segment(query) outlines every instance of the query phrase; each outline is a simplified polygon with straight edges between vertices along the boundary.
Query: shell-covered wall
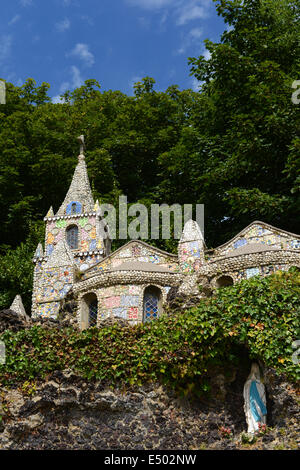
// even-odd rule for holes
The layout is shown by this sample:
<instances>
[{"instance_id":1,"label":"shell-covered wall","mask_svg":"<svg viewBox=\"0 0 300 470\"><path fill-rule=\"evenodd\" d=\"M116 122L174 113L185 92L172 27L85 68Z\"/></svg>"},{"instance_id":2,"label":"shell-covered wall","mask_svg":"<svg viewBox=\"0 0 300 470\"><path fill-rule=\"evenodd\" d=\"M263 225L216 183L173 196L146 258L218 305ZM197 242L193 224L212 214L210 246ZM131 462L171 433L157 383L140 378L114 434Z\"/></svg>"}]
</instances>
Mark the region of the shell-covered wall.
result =
<instances>
[{"instance_id":1,"label":"shell-covered wall","mask_svg":"<svg viewBox=\"0 0 300 470\"><path fill-rule=\"evenodd\" d=\"M103 240L97 230L97 225L96 214L89 216L69 216L67 219L63 218L56 220L47 221L45 240L45 256L50 256L52 253L55 247L61 240L66 239L66 231L68 227L76 225L78 228L78 249L72 251L76 253L82 252L86 253L97 250L104 250ZM95 256L88 260L83 257L74 260L78 263L82 270L86 270L100 259L100 256Z\"/></svg>"},{"instance_id":2,"label":"shell-covered wall","mask_svg":"<svg viewBox=\"0 0 300 470\"><path fill-rule=\"evenodd\" d=\"M140 242L130 242L122 248L118 250L108 257L83 274L82 279L86 279L96 274L119 266L126 262L136 262L153 263L172 271L179 271L178 261L176 256L169 255L162 252L154 247L148 246Z\"/></svg>"},{"instance_id":3,"label":"shell-covered wall","mask_svg":"<svg viewBox=\"0 0 300 470\"><path fill-rule=\"evenodd\" d=\"M162 297L162 305L165 303L167 295L171 287L158 285L154 283L136 284L117 285L95 289L93 289L88 293L95 293L98 301L98 312L97 321L98 323L105 319L112 317L118 317L127 320L132 325L143 322L143 298L145 288L151 285L160 289ZM82 303L84 300L85 294L80 294L78 301L78 322L81 323L81 313Z\"/></svg>"},{"instance_id":4,"label":"shell-covered wall","mask_svg":"<svg viewBox=\"0 0 300 470\"><path fill-rule=\"evenodd\" d=\"M300 249L300 238L279 230L263 224L255 223L247 229L239 236L234 238L231 242L220 247L214 250L214 256L221 256L229 253L248 244L258 243L275 248L282 249Z\"/></svg>"}]
</instances>

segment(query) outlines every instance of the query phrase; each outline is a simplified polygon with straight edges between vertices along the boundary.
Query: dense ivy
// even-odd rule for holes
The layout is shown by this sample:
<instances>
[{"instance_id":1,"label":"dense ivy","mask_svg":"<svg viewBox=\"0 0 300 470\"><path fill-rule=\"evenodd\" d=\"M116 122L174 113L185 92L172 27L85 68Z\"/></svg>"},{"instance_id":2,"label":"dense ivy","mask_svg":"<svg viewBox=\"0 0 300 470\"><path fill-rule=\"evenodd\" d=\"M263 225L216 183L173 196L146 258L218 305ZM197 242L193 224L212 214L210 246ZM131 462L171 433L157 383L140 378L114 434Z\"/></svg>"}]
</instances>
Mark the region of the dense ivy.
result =
<instances>
[{"instance_id":1,"label":"dense ivy","mask_svg":"<svg viewBox=\"0 0 300 470\"><path fill-rule=\"evenodd\" d=\"M5 342L7 354L7 360L5 365L0 366L0 384L40 379L53 371L70 368L84 377L99 380L111 385L140 385L150 381L157 381L180 390L188 391L195 390L203 392L208 390L206 374L209 367L227 363L238 364L241 348L246 348L251 359L259 359L295 382L299 377L299 368L292 360L292 342L300 337L299 313L300 283L300 273L287 273L279 272L266 278L255 277L228 288L221 288L213 298L201 301L198 306L188 311L162 317L152 323L123 328L116 325L108 328L99 329L91 328L82 332L77 332L71 328L61 329L45 329L37 325L30 329L17 332L5 331L0 337Z\"/></svg>"}]
</instances>

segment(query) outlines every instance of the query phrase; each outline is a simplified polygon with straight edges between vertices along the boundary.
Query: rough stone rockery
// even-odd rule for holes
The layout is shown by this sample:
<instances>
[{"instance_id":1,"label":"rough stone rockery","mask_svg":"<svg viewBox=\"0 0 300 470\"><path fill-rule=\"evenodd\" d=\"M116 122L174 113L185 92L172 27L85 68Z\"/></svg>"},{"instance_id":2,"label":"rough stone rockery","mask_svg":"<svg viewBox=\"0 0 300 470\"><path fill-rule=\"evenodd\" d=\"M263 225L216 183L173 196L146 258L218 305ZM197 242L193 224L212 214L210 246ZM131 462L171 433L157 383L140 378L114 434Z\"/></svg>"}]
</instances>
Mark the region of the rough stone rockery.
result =
<instances>
[{"instance_id":1,"label":"rough stone rockery","mask_svg":"<svg viewBox=\"0 0 300 470\"><path fill-rule=\"evenodd\" d=\"M268 431L251 444L243 442L243 434L247 429L243 406L243 386L250 368L239 368L229 370L210 370L210 380L213 392L208 399L182 399L158 385L146 386L130 391L113 390L105 388L98 382L89 382L75 375L69 370L54 373L45 381L40 382L34 387L26 386L1 390L0 406L2 419L0 425L0 449L121 449L125 450L136 449L182 449L186 450L201 449L296 449L299 445L299 409L296 392L284 379L276 376L271 369L264 372L268 397ZM229 438L224 435L223 428L230 431Z\"/></svg>"}]
</instances>

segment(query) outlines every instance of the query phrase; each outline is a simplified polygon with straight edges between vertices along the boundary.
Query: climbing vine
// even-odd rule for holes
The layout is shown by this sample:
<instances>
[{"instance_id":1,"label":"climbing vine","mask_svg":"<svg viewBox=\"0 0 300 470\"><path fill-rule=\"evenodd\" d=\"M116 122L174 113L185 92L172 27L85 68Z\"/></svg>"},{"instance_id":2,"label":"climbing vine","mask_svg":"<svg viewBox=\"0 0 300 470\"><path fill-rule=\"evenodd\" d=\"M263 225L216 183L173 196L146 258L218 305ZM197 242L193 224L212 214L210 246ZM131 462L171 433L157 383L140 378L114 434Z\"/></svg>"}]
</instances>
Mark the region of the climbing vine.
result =
<instances>
[{"instance_id":1,"label":"climbing vine","mask_svg":"<svg viewBox=\"0 0 300 470\"><path fill-rule=\"evenodd\" d=\"M140 385L153 381L158 381L168 386L182 390L208 391L206 379L208 368L225 362L238 363L241 347L246 348L251 359L259 359L279 373L283 373L292 381L299 379L299 366L292 361L293 350L292 344L300 335L299 315L300 281L300 273L288 273L278 272L266 278L256 277L241 282L231 287L220 289L213 298L202 300L199 305L187 311L166 315L150 323L129 327L121 327L117 325L101 329L93 328L80 332L70 328L48 329L38 326L17 332L5 331L0 337L6 346L6 365L0 365L0 384L5 384L30 381L40 378L44 378L53 371L70 368L80 375L90 380L99 380L106 384L130 386Z\"/></svg>"}]
</instances>

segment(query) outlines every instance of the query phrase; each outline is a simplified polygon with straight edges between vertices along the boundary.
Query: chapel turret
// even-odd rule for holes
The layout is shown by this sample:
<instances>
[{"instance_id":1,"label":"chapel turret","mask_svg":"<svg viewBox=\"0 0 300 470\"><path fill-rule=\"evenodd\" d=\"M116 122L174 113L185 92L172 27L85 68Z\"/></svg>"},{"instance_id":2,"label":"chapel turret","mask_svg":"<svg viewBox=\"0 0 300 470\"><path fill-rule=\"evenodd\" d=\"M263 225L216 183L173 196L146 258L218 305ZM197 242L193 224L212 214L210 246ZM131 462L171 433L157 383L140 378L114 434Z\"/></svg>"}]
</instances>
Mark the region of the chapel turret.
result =
<instances>
[{"instance_id":1,"label":"chapel turret","mask_svg":"<svg viewBox=\"0 0 300 470\"><path fill-rule=\"evenodd\" d=\"M100 229L101 217L98 201L94 202L85 161L85 149L84 136L82 135L78 137L80 144L80 152L78 158L78 163L75 169L73 177L65 198L63 202L54 216L52 206L45 218L46 224L45 256L50 256L58 242L62 239L66 241L75 259L81 270L84 270L96 261L109 254L106 251L106 246L103 242Z\"/></svg>"},{"instance_id":2,"label":"chapel turret","mask_svg":"<svg viewBox=\"0 0 300 470\"><path fill-rule=\"evenodd\" d=\"M65 198L56 215L59 216L68 216L76 214L81 214L93 212L95 203L94 202L88 176L84 152L85 150L84 137L83 135L77 138L80 142L80 153L78 157L78 163L76 167L71 184Z\"/></svg>"},{"instance_id":3,"label":"chapel turret","mask_svg":"<svg viewBox=\"0 0 300 470\"><path fill-rule=\"evenodd\" d=\"M103 222L98 201L94 202L85 161L85 150L84 135L78 137L80 144L80 151L76 168L69 188L62 204L56 213L51 206L44 220L46 224L45 237L45 251L40 243L34 256L35 270L33 300L33 311L38 315L43 315L47 311L49 317L49 307L52 315L57 315L58 302L73 285L73 270L84 271L102 259L109 254L108 250L110 246L107 239L104 244L102 227ZM64 278L67 271L68 283ZM53 283L54 277L57 280ZM62 267L62 258L64 262Z\"/></svg>"}]
</instances>

